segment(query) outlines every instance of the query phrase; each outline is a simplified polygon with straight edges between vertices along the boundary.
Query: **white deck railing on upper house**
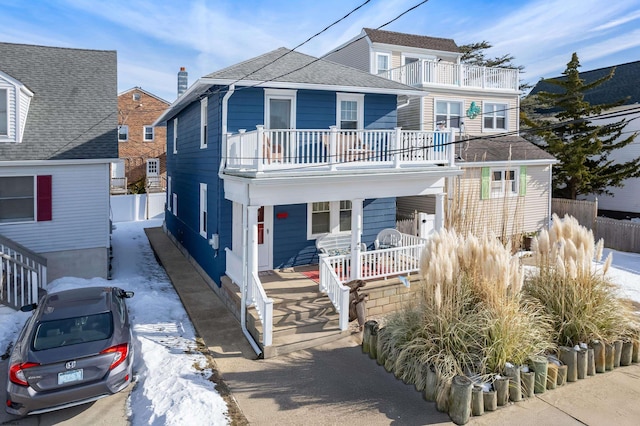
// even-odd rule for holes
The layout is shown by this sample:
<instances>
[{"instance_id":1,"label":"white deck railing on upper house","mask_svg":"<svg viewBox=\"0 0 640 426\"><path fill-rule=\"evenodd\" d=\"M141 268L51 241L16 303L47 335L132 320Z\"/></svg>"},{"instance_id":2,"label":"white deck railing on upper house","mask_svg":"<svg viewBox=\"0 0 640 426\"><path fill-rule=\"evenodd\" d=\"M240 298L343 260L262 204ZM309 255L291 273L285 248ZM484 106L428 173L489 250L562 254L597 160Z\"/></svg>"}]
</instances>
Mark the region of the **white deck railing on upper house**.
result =
<instances>
[{"instance_id":1,"label":"white deck railing on upper house","mask_svg":"<svg viewBox=\"0 0 640 426\"><path fill-rule=\"evenodd\" d=\"M519 69L477 66L443 61L422 60L379 73L382 77L412 86L423 86L434 85L453 86L473 88L510 90L517 91L519 87Z\"/></svg>"},{"instance_id":2,"label":"white deck railing on upper house","mask_svg":"<svg viewBox=\"0 0 640 426\"><path fill-rule=\"evenodd\" d=\"M0 302L17 309L24 305L38 302L39 293L39 289L45 289L47 282L47 259L33 252L19 244L7 238L0 236Z\"/></svg>"},{"instance_id":3,"label":"white deck railing on upper house","mask_svg":"<svg viewBox=\"0 0 640 426\"><path fill-rule=\"evenodd\" d=\"M391 130L339 130L335 127L328 129L265 129L261 126L257 126L257 130L248 132L241 130L236 134L228 134L226 140L226 150L225 169L229 170L262 172L272 170L291 170L306 169L311 171L327 169L334 170L373 166L383 168L394 168L431 165L454 165L453 132L432 132L395 129Z\"/></svg>"}]
</instances>

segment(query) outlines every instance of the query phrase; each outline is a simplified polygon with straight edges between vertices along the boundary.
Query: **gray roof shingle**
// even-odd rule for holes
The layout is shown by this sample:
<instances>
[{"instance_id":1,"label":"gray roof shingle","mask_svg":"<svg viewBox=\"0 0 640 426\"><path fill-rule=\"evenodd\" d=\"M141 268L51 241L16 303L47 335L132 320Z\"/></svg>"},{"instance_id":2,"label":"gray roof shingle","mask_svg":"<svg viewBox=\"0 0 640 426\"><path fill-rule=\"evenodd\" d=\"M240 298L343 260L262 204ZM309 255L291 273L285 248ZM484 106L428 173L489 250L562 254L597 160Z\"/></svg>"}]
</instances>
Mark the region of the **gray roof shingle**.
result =
<instances>
[{"instance_id":1,"label":"gray roof shingle","mask_svg":"<svg viewBox=\"0 0 640 426\"><path fill-rule=\"evenodd\" d=\"M118 158L117 123L117 65L116 52L52 47L6 43L0 43L0 70L22 83L34 93L29 109L22 143L0 143L0 161Z\"/></svg>"},{"instance_id":2,"label":"gray roof shingle","mask_svg":"<svg viewBox=\"0 0 640 426\"><path fill-rule=\"evenodd\" d=\"M405 90L416 91L415 88L364 72L344 65L321 59L282 47L275 50L259 56L206 75L205 78L231 80L266 81L337 86L346 86L360 88L376 88L390 91Z\"/></svg>"},{"instance_id":3,"label":"gray roof shingle","mask_svg":"<svg viewBox=\"0 0 640 426\"><path fill-rule=\"evenodd\" d=\"M432 37L428 36L409 34L376 29L364 28L364 31L372 42L401 46L418 48L441 51L461 53L459 48L453 39Z\"/></svg>"},{"instance_id":4,"label":"gray roof shingle","mask_svg":"<svg viewBox=\"0 0 640 426\"><path fill-rule=\"evenodd\" d=\"M507 161L542 160L554 161L555 157L530 142L519 136L500 136L496 137L484 137L470 140L468 143L461 142L456 148L456 154L464 161L458 165L464 165L464 162L484 162Z\"/></svg>"},{"instance_id":5,"label":"gray roof shingle","mask_svg":"<svg viewBox=\"0 0 640 426\"><path fill-rule=\"evenodd\" d=\"M640 61L636 61L628 63L617 65L613 78L590 90L585 93L585 100L593 105L611 103L627 98L626 104L631 104L640 103ZM586 84L590 83L607 75L613 67L606 67L579 73L580 78L584 80ZM557 86L541 80L536 85L531 91L530 95L543 91L553 93L560 93L561 88ZM555 78L560 80L567 79L563 75Z\"/></svg>"}]
</instances>

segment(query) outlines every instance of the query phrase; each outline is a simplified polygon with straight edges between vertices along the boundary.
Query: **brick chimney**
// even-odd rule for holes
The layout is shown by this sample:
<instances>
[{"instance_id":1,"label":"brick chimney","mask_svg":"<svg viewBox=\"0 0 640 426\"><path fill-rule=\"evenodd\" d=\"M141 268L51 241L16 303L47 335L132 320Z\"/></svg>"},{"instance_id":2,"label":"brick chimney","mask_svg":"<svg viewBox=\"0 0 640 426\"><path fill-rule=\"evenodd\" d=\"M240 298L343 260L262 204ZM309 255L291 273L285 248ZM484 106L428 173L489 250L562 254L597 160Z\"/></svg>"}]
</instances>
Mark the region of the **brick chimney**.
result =
<instances>
[{"instance_id":1,"label":"brick chimney","mask_svg":"<svg viewBox=\"0 0 640 426\"><path fill-rule=\"evenodd\" d=\"M177 94L179 98L187 89L188 87L188 73L185 68L186 67L181 67L180 70L177 75Z\"/></svg>"}]
</instances>

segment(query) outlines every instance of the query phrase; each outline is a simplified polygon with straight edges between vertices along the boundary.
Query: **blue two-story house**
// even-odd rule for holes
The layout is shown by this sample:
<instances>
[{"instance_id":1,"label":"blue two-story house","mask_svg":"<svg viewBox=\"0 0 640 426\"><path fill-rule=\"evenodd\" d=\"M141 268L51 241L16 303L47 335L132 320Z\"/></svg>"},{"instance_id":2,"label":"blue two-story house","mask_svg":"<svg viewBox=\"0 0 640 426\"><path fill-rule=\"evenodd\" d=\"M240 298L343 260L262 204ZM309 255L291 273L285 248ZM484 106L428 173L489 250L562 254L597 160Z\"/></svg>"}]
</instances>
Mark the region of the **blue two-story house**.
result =
<instances>
[{"instance_id":1,"label":"blue two-story house","mask_svg":"<svg viewBox=\"0 0 640 426\"><path fill-rule=\"evenodd\" d=\"M380 251L374 241L381 230L396 227L395 197L433 194L437 199L437 223L443 222L445 178L460 173L453 161L452 135L418 131L405 131L397 127L397 111L407 97L424 96L427 92L348 67L282 48L199 78L155 123L167 126L167 198L165 220L166 230L218 286L225 274L241 288L245 305L255 305L267 329L270 315L269 298L261 285L259 272L300 265L319 264L320 285L341 313L341 328L346 327L345 313L348 296L344 282L354 278L372 278L403 271L387 269L383 271L363 267L372 263L370 256ZM406 240L402 246L409 247L420 242ZM271 344L266 332L263 345ZM318 246L328 253L319 256Z\"/></svg>"}]
</instances>

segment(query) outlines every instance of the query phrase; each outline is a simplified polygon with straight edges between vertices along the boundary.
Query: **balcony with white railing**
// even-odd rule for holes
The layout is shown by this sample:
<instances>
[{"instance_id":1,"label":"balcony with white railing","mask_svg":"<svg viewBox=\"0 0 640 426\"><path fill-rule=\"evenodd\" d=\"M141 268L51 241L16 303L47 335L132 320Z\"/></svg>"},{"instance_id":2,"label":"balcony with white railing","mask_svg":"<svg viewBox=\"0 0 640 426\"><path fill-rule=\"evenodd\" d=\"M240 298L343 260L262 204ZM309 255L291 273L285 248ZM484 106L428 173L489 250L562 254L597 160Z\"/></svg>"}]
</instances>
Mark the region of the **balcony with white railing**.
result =
<instances>
[{"instance_id":1,"label":"balcony with white railing","mask_svg":"<svg viewBox=\"0 0 640 426\"><path fill-rule=\"evenodd\" d=\"M426 87L433 86L443 86L495 90L519 91L519 69L479 66L442 61L423 60L410 63L403 66L379 73L382 77L412 86Z\"/></svg>"},{"instance_id":2,"label":"balcony with white railing","mask_svg":"<svg viewBox=\"0 0 640 426\"><path fill-rule=\"evenodd\" d=\"M360 168L393 169L398 168L454 165L453 132L440 132L405 130L398 128L390 130L340 130L335 127L328 129L266 129L258 125L256 130L247 132L243 130L236 134L228 134L226 138L226 154L224 168L225 173L284 171L291 172L333 170L347 170Z\"/></svg>"}]
</instances>

